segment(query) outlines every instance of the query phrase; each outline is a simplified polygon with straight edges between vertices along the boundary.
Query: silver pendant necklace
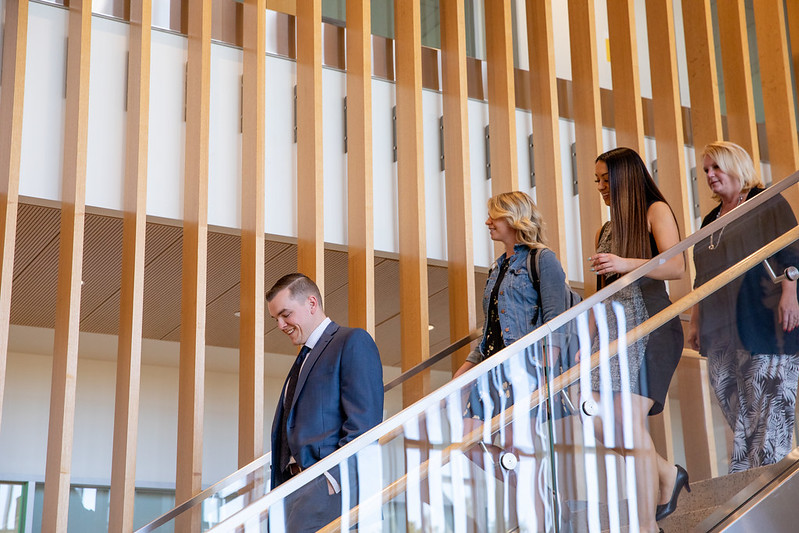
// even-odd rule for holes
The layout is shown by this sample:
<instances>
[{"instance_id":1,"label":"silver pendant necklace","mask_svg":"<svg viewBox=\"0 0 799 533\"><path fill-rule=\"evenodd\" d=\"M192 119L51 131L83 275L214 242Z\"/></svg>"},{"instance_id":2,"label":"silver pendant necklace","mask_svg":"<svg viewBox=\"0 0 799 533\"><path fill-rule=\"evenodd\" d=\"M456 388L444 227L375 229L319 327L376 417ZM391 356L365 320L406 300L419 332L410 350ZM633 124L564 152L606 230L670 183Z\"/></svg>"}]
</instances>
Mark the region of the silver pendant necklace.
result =
<instances>
[{"instance_id":1,"label":"silver pendant necklace","mask_svg":"<svg viewBox=\"0 0 799 533\"><path fill-rule=\"evenodd\" d=\"M714 234L710 234L710 242L708 246L708 250L713 250L717 248L721 242L721 238L726 227L726 225L722 227L719 233L717 241L714 244L713 239ZM742 203L743 199L743 194L740 194L736 203L735 207L738 207ZM716 216L716 220L720 217L722 213L722 209L720 208Z\"/></svg>"}]
</instances>

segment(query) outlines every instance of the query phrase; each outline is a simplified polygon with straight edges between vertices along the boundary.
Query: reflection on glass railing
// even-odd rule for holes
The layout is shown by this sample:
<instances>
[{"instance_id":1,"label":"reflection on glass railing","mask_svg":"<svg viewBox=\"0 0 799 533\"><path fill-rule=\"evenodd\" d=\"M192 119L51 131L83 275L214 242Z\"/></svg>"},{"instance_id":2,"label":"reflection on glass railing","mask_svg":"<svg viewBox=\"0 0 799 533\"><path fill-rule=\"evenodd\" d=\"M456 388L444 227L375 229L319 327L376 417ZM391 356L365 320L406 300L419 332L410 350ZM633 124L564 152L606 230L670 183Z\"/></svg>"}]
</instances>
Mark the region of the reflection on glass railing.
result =
<instances>
[{"instance_id":1,"label":"reflection on glass railing","mask_svg":"<svg viewBox=\"0 0 799 533\"><path fill-rule=\"evenodd\" d=\"M354 452L342 460L335 460L337 452L281 485L258 502L214 530L226 531L236 523L248 529L268 526L270 531L294 531L306 527L345 531L355 525L362 530L413 531L509 531L518 528L524 531L552 530L560 519L550 454L552 420L570 415L571 411L556 411L547 405L545 379L547 357L561 354L554 335L521 350L483 374L473 373L474 378L456 386L452 383L433 393L423 405L419 403L384 424L383 431L373 430L357 439ZM335 479L340 490L336 491L327 483L325 472Z\"/></svg>"},{"instance_id":2,"label":"reflection on glass railing","mask_svg":"<svg viewBox=\"0 0 799 533\"><path fill-rule=\"evenodd\" d=\"M766 195L719 220L635 272L630 273L556 319L512 345L273 490L258 501L217 526L213 531L253 530L292 531L311 518L322 531L342 531L354 526L371 531L603 531L653 531L685 502L689 482L714 475L703 472L689 443L709 435L696 431L690 417L703 407L667 397L671 378L683 358L682 326L679 317L726 291L735 293L735 308L717 312L737 317L726 325L743 342L750 319L741 324L738 315L757 305L742 289L751 277L761 302L763 294L783 294L785 283L797 294L793 282L772 279L762 261L767 258L776 278L799 261L795 251L799 231L793 222L760 242L748 235L762 227L771 207ZM647 273L669 258L699 245L725 226L724 239L745 239L750 249L726 261L719 270L686 296L654 291ZM671 406L671 416L682 414L681 434L686 444L665 441L661 417L649 417ZM680 379L697 378L689 373L707 363L691 355ZM771 327L782 351L794 349L776 322ZM794 420L786 415L781 426L790 436ZM325 473L338 481L341 491L330 490Z\"/></svg>"}]
</instances>

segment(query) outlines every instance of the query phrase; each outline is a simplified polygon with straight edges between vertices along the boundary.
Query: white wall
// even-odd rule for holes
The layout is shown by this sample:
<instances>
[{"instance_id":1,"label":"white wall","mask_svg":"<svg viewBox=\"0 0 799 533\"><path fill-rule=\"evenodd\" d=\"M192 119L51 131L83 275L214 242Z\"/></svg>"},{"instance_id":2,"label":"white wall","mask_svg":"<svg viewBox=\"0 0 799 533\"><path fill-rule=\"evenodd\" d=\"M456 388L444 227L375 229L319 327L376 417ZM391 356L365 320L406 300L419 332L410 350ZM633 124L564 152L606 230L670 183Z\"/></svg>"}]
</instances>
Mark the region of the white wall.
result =
<instances>
[{"instance_id":1,"label":"white wall","mask_svg":"<svg viewBox=\"0 0 799 533\"><path fill-rule=\"evenodd\" d=\"M52 363L53 330L16 326L11 326L2 424L0 424L0 479L43 481L45 474ZM116 369L117 337L108 335L81 333L79 341L79 359L77 375L75 423L71 483L110 485L112 456ZM136 483L139 487L174 488L176 464L179 343L144 339L142 350L140 409L137 448ZM221 479L237 469L238 350L207 346L203 447L203 485L207 486ZM274 411L284 382L294 357L267 353L264 381L264 444L267 452L270 448L270 435ZM401 410L401 398L397 393L386 396L386 417ZM437 387L449 380L450 372L433 371L431 385ZM384 382L397 377L399 369L385 367Z\"/></svg>"},{"instance_id":2,"label":"white wall","mask_svg":"<svg viewBox=\"0 0 799 533\"><path fill-rule=\"evenodd\" d=\"M12 350L21 343L29 351L47 346L52 349L52 330L12 326L4 403L14 409L4 409L0 435L0 478L43 480L45 473L52 362L50 353L26 353ZM77 377L75 423L71 478L73 483L109 484L111 472L116 362L116 337L81 333ZM154 487L174 487L176 464L178 379L177 357L178 344L144 340L141 382L136 485ZM220 367L219 359L238 360L237 351L212 348L208 366L218 369L207 368L204 420L203 485L209 485L237 469L237 425L238 373ZM265 376L265 413L268 430L283 380L274 376ZM291 366L288 356L270 356L270 366L281 368ZM37 335L51 342L27 341L29 335Z\"/></svg>"},{"instance_id":3,"label":"white wall","mask_svg":"<svg viewBox=\"0 0 799 533\"><path fill-rule=\"evenodd\" d=\"M23 117L19 195L51 200L59 200L61 192L61 174L63 154L66 35L67 22L65 10L30 2L29 9L28 44L26 59L26 73Z\"/></svg>"}]
</instances>

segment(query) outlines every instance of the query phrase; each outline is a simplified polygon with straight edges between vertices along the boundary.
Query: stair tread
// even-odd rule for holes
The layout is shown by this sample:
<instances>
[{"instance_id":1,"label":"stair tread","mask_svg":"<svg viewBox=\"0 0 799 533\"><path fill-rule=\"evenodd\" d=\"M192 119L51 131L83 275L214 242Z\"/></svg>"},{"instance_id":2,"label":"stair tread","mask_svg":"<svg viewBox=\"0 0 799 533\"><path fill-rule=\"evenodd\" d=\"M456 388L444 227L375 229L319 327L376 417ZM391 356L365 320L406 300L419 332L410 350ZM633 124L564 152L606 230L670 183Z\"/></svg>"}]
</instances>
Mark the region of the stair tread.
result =
<instances>
[{"instance_id":1,"label":"stair tread","mask_svg":"<svg viewBox=\"0 0 799 533\"><path fill-rule=\"evenodd\" d=\"M676 512L659 523L666 531L691 531L716 510L720 506L729 501L746 487L763 475L779 469L778 465L769 465L755 469L691 483L692 492L683 492L680 496ZM587 502L582 500L566 501L570 514L570 521L573 533L588 532L587 519ZM607 502L599 502L601 531L609 530L608 507ZM627 499L620 500L620 513L621 531L627 531Z\"/></svg>"}]
</instances>

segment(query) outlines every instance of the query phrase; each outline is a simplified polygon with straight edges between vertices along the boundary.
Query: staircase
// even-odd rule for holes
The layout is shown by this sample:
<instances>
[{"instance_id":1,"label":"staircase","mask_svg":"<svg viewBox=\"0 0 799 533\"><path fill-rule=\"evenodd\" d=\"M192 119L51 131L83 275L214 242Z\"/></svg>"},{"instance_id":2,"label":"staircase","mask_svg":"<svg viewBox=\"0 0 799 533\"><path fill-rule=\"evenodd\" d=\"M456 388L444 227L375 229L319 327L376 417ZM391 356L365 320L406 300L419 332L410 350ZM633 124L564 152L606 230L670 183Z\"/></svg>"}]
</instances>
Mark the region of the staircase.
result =
<instances>
[{"instance_id":1,"label":"staircase","mask_svg":"<svg viewBox=\"0 0 799 533\"><path fill-rule=\"evenodd\" d=\"M679 503L676 512L659 523L665 533L679 533L701 531L698 526L715 511L731 503L739 494L750 492L776 476L786 467L776 464L720 477L691 483L691 493L683 491L679 499ZM589 533L585 502L572 501L566 503L569 513L570 533ZM619 504L620 529L614 529L620 533L629 533L627 500L621 500ZM600 506L600 527L603 532L611 531L607 504L603 503Z\"/></svg>"},{"instance_id":2,"label":"staircase","mask_svg":"<svg viewBox=\"0 0 799 533\"><path fill-rule=\"evenodd\" d=\"M692 493L683 492L679 500L679 504L675 513L663 520L660 525L665 532L679 532L698 531L697 527L716 510L732 501L736 496L749 487L754 484L759 487L764 483L773 479L784 467L779 463L707 480L691 484ZM763 483L759 482L761 476Z\"/></svg>"}]
</instances>

